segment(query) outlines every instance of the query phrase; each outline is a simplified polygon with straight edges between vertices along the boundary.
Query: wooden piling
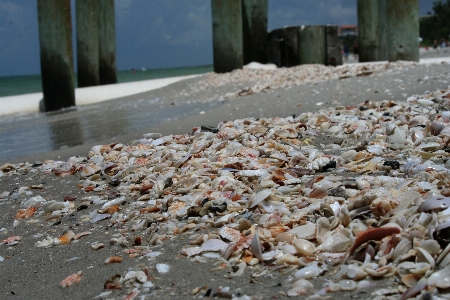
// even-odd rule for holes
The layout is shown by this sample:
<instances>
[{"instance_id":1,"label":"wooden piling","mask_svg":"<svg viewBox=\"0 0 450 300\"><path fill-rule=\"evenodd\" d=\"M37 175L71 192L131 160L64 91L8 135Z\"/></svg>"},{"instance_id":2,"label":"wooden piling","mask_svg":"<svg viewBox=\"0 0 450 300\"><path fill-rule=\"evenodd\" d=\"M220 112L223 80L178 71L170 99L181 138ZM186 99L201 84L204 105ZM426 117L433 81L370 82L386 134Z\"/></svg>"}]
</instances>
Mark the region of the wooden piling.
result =
<instances>
[{"instance_id":1,"label":"wooden piling","mask_svg":"<svg viewBox=\"0 0 450 300\"><path fill-rule=\"evenodd\" d=\"M387 57L389 61L405 60L412 61L419 61L419 0L387 0L386 6L387 14Z\"/></svg>"},{"instance_id":2,"label":"wooden piling","mask_svg":"<svg viewBox=\"0 0 450 300\"><path fill-rule=\"evenodd\" d=\"M41 74L44 99L44 111L50 111L57 110L75 105L72 44L72 32L70 6L70 0L37 0L38 12L38 18L40 49Z\"/></svg>"},{"instance_id":3,"label":"wooden piling","mask_svg":"<svg viewBox=\"0 0 450 300\"><path fill-rule=\"evenodd\" d=\"M326 57L326 26L303 26L298 29L298 38L299 60L299 64L327 64Z\"/></svg>"},{"instance_id":4,"label":"wooden piling","mask_svg":"<svg viewBox=\"0 0 450 300\"><path fill-rule=\"evenodd\" d=\"M243 43L242 8L241 0L211 0L212 16L213 48L214 71L220 73L229 72L243 67Z\"/></svg>"},{"instance_id":5,"label":"wooden piling","mask_svg":"<svg viewBox=\"0 0 450 300\"><path fill-rule=\"evenodd\" d=\"M254 61L261 63L267 63L267 41L266 43L267 33L268 7L268 0L242 0L242 14L243 36L243 53L244 65Z\"/></svg>"},{"instance_id":6,"label":"wooden piling","mask_svg":"<svg viewBox=\"0 0 450 300\"><path fill-rule=\"evenodd\" d=\"M339 39L338 34L338 25L326 25L326 64L332 66L343 65L342 52L342 43Z\"/></svg>"},{"instance_id":7,"label":"wooden piling","mask_svg":"<svg viewBox=\"0 0 450 300\"><path fill-rule=\"evenodd\" d=\"M115 23L114 4L114 0L98 0L98 32L99 40L98 38L99 50L99 71L100 83L101 85L117 83L116 50Z\"/></svg>"},{"instance_id":8,"label":"wooden piling","mask_svg":"<svg viewBox=\"0 0 450 300\"><path fill-rule=\"evenodd\" d=\"M98 23L98 5L97 1L85 0L76 0L76 15L77 49L77 69L78 87L98 86L100 82L99 75L99 46Z\"/></svg>"},{"instance_id":9,"label":"wooden piling","mask_svg":"<svg viewBox=\"0 0 450 300\"><path fill-rule=\"evenodd\" d=\"M358 25L358 42L360 51L359 56L359 62L382 61L387 59L387 18L386 1L390 0L358 0L357 3Z\"/></svg>"}]
</instances>

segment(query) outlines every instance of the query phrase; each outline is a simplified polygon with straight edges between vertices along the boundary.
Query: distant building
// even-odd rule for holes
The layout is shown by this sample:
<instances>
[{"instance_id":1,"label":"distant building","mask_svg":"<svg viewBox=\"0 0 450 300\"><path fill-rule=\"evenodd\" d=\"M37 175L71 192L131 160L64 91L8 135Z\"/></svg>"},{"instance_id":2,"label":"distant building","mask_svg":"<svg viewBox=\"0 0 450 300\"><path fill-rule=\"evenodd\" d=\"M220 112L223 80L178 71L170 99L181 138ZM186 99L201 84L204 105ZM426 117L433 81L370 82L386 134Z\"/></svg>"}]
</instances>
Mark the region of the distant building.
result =
<instances>
[{"instance_id":1,"label":"distant building","mask_svg":"<svg viewBox=\"0 0 450 300\"><path fill-rule=\"evenodd\" d=\"M343 25L338 27L338 34L340 37L345 36L357 36L358 34L358 27L355 25Z\"/></svg>"}]
</instances>

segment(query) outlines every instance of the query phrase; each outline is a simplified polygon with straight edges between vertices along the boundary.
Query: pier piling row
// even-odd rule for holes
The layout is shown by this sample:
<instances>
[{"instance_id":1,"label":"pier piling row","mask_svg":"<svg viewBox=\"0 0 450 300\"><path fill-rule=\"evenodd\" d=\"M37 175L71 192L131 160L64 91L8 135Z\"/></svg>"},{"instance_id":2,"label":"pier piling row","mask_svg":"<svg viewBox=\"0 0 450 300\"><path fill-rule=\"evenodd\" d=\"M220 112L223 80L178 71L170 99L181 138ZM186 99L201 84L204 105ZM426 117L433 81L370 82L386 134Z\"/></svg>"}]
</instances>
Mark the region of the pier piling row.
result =
<instances>
[{"instance_id":1,"label":"pier piling row","mask_svg":"<svg viewBox=\"0 0 450 300\"><path fill-rule=\"evenodd\" d=\"M100 84L99 67L99 31L98 20L99 6L97 1L85 0L75 0L76 13L77 59L77 69L78 87L82 87L95 86Z\"/></svg>"},{"instance_id":2,"label":"pier piling row","mask_svg":"<svg viewBox=\"0 0 450 300\"><path fill-rule=\"evenodd\" d=\"M359 62L382 61L386 60L393 61L402 60L419 61L419 5L418 0L357 0L358 27L358 40L360 49Z\"/></svg>"},{"instance_id":3,"label":"pier piling row","mask_svg":"<svg viewBox=\"0 0 450 300\"><path fill-rule=\"evenodd\" d=\"M44 100L44 111L50 111L57 110L75 105L72 40L70 0L37 0L38 12L38 18L40 49L40 54L42 85Z\"/></svg>"}]
</instances>

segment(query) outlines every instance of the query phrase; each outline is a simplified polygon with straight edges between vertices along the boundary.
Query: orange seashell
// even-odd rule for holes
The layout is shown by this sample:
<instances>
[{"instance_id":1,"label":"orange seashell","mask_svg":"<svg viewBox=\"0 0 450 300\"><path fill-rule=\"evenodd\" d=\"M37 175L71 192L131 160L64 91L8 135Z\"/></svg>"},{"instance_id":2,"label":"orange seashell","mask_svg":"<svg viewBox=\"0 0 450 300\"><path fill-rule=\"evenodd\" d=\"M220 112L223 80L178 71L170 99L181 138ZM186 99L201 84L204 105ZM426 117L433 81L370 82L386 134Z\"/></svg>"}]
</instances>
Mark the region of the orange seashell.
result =
<instances>
[{"instance_id":1,"label":"orange seashell","mask_svg":"<svg viewBox=\"0 0 450 300\"><path fill-rule=\"evenodd\" d=\"M253 257L254 256L249 255L251 256L247 256L241 259L241 260L247 264L248 264Z\"/></svg>"},{"instance_id":2,"label":"orange seashell","mask_svg":"<svg viewBox=\"0 0 450 300\"><path fill-rule=\"evenodd\" d=\"M236 201L241 200L241 196L237 194L231 197L232 202L233 201Z\"/></svg>"},{"instance_id":3,"label":"orange seashell","mask_svg":"<svg viewBox=\"0 0 450 300\"><path fill-rule=\"evenodd\" d=\"M1 242L1 244L14 245L18 243L22 238L22 236L11 236Z\"/></svg>"},{"instance_id":4,"label":"orange seashell","mask_svg":"<svg viewBox=\"0 0 450 300\"><path fill-rule=\"evenodd\" d=\"M55 244L68 244L70 243L73 238L74 240L75 235L73 231L68 231L67 233L57 239L60 241Z\"/></svg>"},{"instance_id":5,"label":"orange seashell","mask_svg":"<svg viewBox=\"0 0 450 300\"><path fill-rule=\"evenodd\" d=\"M116 274L115 274L104 283L104 288L107 289L121 289L122 287L122 283L120 282L121 276L122 275Z\"/></svg>"},{"instance_id":6,"label":"orange seashell","mask_svg":"<svg viewBox=\"0 0 450 300\"><path fill-rule=\"evenodd\" d=\"M279 225L275 226L273 226L269 228L268 228L271 233L272 237L275 238L281 233L285 232L287 229L287 227Z\"/></svg>"},{"instance_id":7,"label":"orange seashell","mask_svg":"<svg viewBox=\"0 0 450 300\"><path fill-rule=\"evenodd\" d=\"M113 256L111 257L110 257L105 260L105 264L114 263L118 263L122 262L122 257L120 256Z\"/></svg>"},{"instance_id":8,"label":"orange seashell","mask_svg":"<svg viewBox=\"0 0 450 300\"><path fill-rule=\"evenodd\" d=\"M15 216L15 219L19 219L26 218L33 216L36 211L36 208L32 207L30 207L26 209L22 209L18 210Z\"/></svg>"},{"instance_id":9,"label":"orange seashell","mask_svg":"<svg viewBox=\"0 0 450 300\"><path fill-rule=\"evenodd\" d=\"M147 164L148 160L147 158L141 158L143 157L139 158L138 158L134 160L133 164L136 165L140 165L142 166Z\"/></svg>"},{"instance_id":10,"label":"orange seashell","mask_svg":"<svg viewBox=\"0 0 450 300\"><path fill-rule=\"evenodd\" d=\"M89 186L85 188L85 191L88 192L93 191L95 187L93 186Z\"/></svg>"},{"instance_id":11,"label":"orange seashell","mask_svg":"<svg viewBox=\"0 0 450 300\"><path fill-rule=\"evenodd\" d=\"M141 214L154 212L158 212L159 210L160 209L156 206L148 206L148 207L141 209L140 212Z\"/></svg>"},{"instance_id":12,"label":"orange seashell","mask_svg":"<svg viewBox=\"0 0 450 300\"><path fill-rule=\"evenodd\" d=\"M77 283L80 281L83 274L82 271L78 271L78 272L71 275L67 277L62 281L61 281L60 285L62 288L69 287Z\"/></svg>"},{"instance_id":13,"label":"orange seashell","mask_svg":"<svg viewBox=\"0 0 450 300\"><path fill-rule=\"evenodd\" d=\"M326 196L327 196L327 190L323 188L317 188L319 189L315 189L307 196L310 198L320 199Z\"/></svg>"},{"instance_id":14,"label":"orange seashell","mask_svg":"<svg viewBox=\"0 0 450 300\"><path fill-rule=\"evenodd\" d=\"M274 180L276 181L281 180L285 180L285 178L283 170L277 169L273 171L272 174L273 179L272 180L276 179Z\"/></svg>"},{"instance_id":15,"label":"orange seashell","mask_svg":"<svg viewBox=\"0 0 450 300\"><path fill-rule=\"evenodd\" d=\"M111 215L120 210L120 207L117 205L113 205L115 206L108 207L105 212L108 214L112 214Z\"/></svg>"},{"instance_id":16,"label":"orange seashell","mask_svg":"<svg viewBox=\"0 0 450 300\"><path fill-rule=\"evenodd\" d=\"M359 232L352 246L344 256L340 264L345 263L348 258L357 248L363 244L372 240L381 240L386 237L391 235L400 233L400 227L381 227L375 228L369 227L366 231Z\"/></svg>"}]
</instances>

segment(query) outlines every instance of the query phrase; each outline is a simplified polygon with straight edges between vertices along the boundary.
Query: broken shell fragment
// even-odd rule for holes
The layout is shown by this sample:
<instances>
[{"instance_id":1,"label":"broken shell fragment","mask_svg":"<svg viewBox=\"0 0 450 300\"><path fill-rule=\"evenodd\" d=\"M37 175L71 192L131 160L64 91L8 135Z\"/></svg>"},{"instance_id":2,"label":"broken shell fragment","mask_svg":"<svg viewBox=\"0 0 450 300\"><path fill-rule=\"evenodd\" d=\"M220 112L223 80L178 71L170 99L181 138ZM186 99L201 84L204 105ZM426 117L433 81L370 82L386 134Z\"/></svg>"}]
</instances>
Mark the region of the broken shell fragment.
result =
<instances>
[{"instance_id":1,"label":"broken shell fragment","mask_svg":"<svg viewBox=\"0 0 450 300\"><path fill-rule=\"evenodd\" d=\"M67 277L59 283L62 288L69 287L80 282L81 278L83 274L82 271L78 271L78 272L71 275Z\"/></svg>"}]
</instances>

